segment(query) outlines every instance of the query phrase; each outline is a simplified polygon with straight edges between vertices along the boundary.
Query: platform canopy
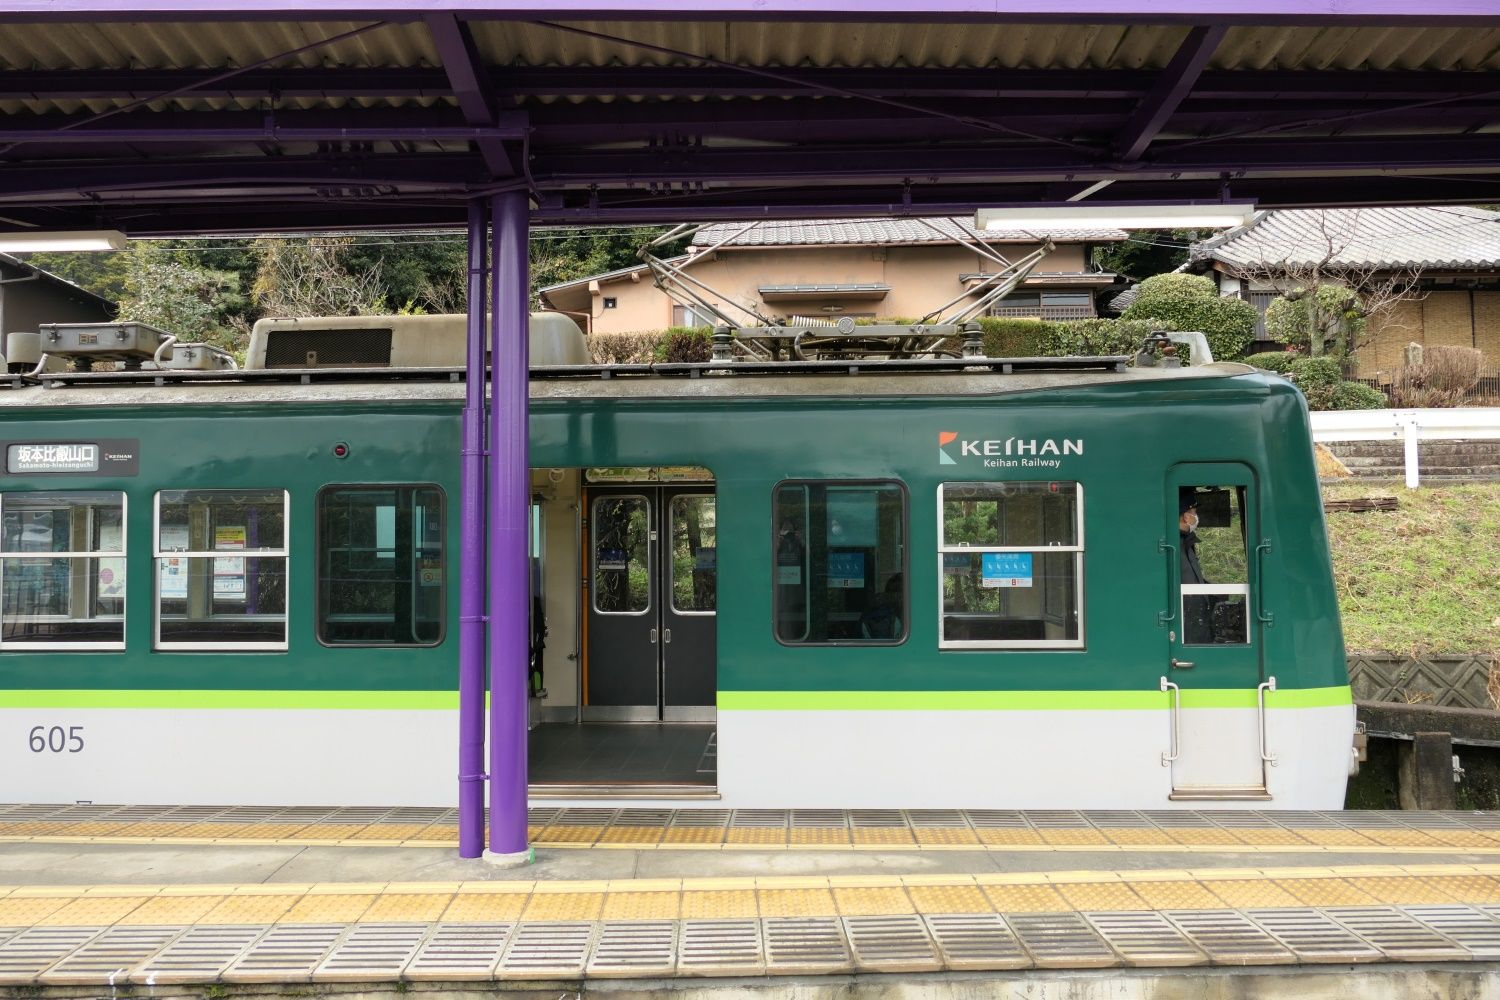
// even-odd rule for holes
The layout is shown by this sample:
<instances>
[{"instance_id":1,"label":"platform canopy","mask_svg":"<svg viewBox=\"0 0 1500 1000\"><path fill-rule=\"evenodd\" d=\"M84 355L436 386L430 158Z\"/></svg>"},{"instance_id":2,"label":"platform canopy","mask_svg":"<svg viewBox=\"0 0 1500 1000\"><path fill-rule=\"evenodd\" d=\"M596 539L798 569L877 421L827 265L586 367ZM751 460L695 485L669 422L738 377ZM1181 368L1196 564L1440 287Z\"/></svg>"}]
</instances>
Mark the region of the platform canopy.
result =
<instances>
[{"instance_id":1,"label":"platform canopy","mask_svg":"<svg viewBox=\"0 0 1500 1000\"><path fill-rule=\"evenodd\" d=\"M462 224L466 199L516 188L530 193L537 223L964 213L979 205L1252 198L1262 207L1500 201L1500 5L1491 0L750 0L693 4L653 0L398 4L351 0L134 0L0 0L0 230L118 228L132 235Z\"/></svg>"}]
</instances>

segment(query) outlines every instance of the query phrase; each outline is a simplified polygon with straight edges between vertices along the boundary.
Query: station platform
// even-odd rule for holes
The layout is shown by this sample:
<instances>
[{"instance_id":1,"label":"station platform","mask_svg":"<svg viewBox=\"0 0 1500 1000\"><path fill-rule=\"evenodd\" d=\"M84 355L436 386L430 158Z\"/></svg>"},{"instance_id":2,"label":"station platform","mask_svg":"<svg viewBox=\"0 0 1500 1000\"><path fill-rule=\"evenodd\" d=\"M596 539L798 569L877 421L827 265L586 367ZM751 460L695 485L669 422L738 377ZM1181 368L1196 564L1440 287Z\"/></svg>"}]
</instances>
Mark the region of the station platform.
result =
<instances>
[{"instance_id":1,"label":"station platform","mask_svg":"<svg viewBox=\"0 0 1500 1000\"><path fill-rule=\"evenodd\" d=\"M753 984L806 996L848 994L850 982L914 984L924 996L973 995L976 977L1050 982L1048 997L1099 995L1100 981L1132 980L1132 996L1182 996L1182 975L1236 977L1233 996L1351 995L1380 977L1390 990L1423 989L1426 995L1500 995L1500 815L1476 813L1085 812L537 809L531 815L536 864L506 871L456 857L452 814L444 810L0 805L0 996L89 996L88 988L151 986L155 996L252 992L251 984L314 984L367 996L439 989L447 995L529 989L718 995Z\"/></svg>"}]
</instances>

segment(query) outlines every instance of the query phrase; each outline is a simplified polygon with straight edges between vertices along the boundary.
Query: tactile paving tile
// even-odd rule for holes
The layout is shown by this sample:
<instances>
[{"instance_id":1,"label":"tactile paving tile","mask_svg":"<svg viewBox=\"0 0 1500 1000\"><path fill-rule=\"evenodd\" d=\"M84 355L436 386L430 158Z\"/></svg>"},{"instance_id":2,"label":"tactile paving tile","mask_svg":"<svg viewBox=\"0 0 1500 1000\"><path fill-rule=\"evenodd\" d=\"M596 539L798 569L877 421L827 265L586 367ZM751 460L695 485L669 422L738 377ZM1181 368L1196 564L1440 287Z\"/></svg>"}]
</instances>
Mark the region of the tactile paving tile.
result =
<instances>
[{"instance_id":1,"label":"tactile paving tile","mask_svg":"<svg viewBox=\"0 0 1500 1000\"><path fill-rule=\"evenodd\" d=\"M676 924L670 920L650 921L604 921L586 967L586 975L592 977L635 977L671 975L675 966Z\"/></svg>"},{"instance_id":2,"label":"tactile paving tile","mask_svg":"<svg viewBox=\"0 0 1500 1000\"><path fill-rule=\"evenodd\" d=\"M841 923L837 917L789 918L764 918L762 925L766 959L766 970L768 975L826 974L853 970L853 964Z\"/></svg>"},{"instance_id":3,"label":"tactile paving tile","mask_svg":"<svg viewBox=\"0 0 1500 1000\"><path fill-rule=\"evenodd\" d=\"M1095 968L1120 965L1116 955L1086 921L1078 913L1008 913L1005 918L1038 968Z\"/></svg>"},{"instance_id":4,"label":"tactile paving tile","mask_svg":"<svg viewBox=\"0 0 1500 1000\"><path fill-rule=\"evenodd\" d=\"M1406 914L1463 947L1476 959L1492 961L1500 958L1500 924L1472 907L1453 905L1430 905L1426 906L1406 906L1401 908Z\"/></svg>"},{"instance_id":5,"label":"tactile paving tile","mask_svg":"<svg viewBox=\"0 0 1500 1000\"><path fill-rule=\"evenodd\" d=\"M1018 912L1057 912L1067 910L1069 906L1053 886L1039 884L1024 885L987 885L983 887L994 909L1003 913Z\"/></svg>"},{"instance_id":6,"label":"tactile paving tile","mask_svg":"<svg viewBox=\"0 0 1500 1000\"><path fill-rule=\"evenodd\" d=\"M1216 878L1199 883L1228 906L1235 909L1282 907L1295 907L1303 905L1302 901L1269 879L1220 879Z\"/></svg>"},{"instance_id":7,"label":"tactile paving tile","mask_svg":"<svg viewBox=\"0 0 1500 1000\"><path fill-rule=\"evenodd\" d=\"M1126 963L1133 966L1175 967L1207 964L1209 958L1159 912L1133 912L1098 912L1084 914L1085 918Z\"/></svg>"},{"instance_id":8,"label":"tactile paving tile","mask_svg":"<svg viewBox=\"0 0 1500 1000\"><path fill-rule=\"evenodd\" d=\"M132 970L130 979L134 982L152 984L197 983L212 983L268 928L264 926L202 926L189 928L182 935Z\"/></svg>"},{"instance_id":9,"label":"tactile paving tile","mask_svg":"<svg viewBox=\"0 0 1500 1000\"><path fill-rule=\"evenodd\" d=\"M1346 907L1326 909L1326 913L1384 953L1387 958L1399 961L1438 961L1467 959L1469 955L1464 949L1442 935L1393 907Z\"/></svg>"},{"instance_id":10,"label":"tactile paving tile","mask_svg":"<svg viewBox=\"0 0 1500 1000\"><path fill-rule=\"evenodd\" d=\"M909 915L857 916L843 918L844 929L858 970L866 972L917 972L936 971L943 967L921 917Z\"/></svg>"},{"instance_id":11,"label":"tactile paving tile","mask_svg":"<svg viewBox=\"0 0 1500 1000\"><path fill-rule=\"evenodd\" d=\"M37 925L67 926L106 926L114 923L144 903L149 896L98 896L75 898L59 909L53 911L36 921Z\"/></svg>"},{"instance_id":12,"label":"tactile paving tile","mask_svg":"<svg viewBox=\"0 0 1500 1000\"><path fill-rule=\"evenodd\" d=\"M462 922L491 923L514 921L521 916L530 897L523 893L460 892L453 899L442 915L443 922Z\"/></svg>"},{"instance_id":13,"label":"tactile paving tile","mask_svg":"<svg viewBox=\"0 0 1500 1000\"><path fill-rule=\"evenodd\" d=\"M821 888L776 888L772 889L760 889L757 893L761 916L783 918L819 916L831 916L837 913L836 905L830 890Z\"/></svg>"},{"instance_id":14,"label":"tactile paving tile","mask_svg":"<svg viewBox=\"0 0 1500 1000\"><path fill-rule=\"evenodd\" d=\"M766 969L761 940L760 922L755 919L684 919L678 925L677 975L682 976L702 976L725 977L762 975Z\"/></svg>"},{"instance_id":15,"label":"tactile paving tile","mask_svg":"<svg viewBox=\"0 0 1500 1000\"><path fill-rule=\"evenodd\" d=\"M297 925L274 925L226 970L221 978L227 982L285 982L309 980L313 972L349 928L343 924Z\"/></svg>"},{"instance_id":16,"label":"tactile paving tile","mask_svg":"<svg viewBox=\"0 0 1500 1000\"><path fill-rule=\"evenodd\" d=\"M1338 878L1317 878L1295 879L1277 878L1276 884L1290 893L1306 905L1320 906L1339 905L1359 905L1372 904L1376 902L1370 895L1362 891L1348 881Z\"/></svg>"},{"instance_id":17,"label":"tactile paving tile","mask_svg":"<svg viewBox=\"0 0 1500 1000\"><path fill-rule=\"evenodd\" d=\"M736 809L733 813L729 827L725 835L727 844L783 845L787 843L788 810L770 809Z\"/></svg>"},{"instance_id":18,"label":"tactile paving tile","mask_svg":"<svg viewBox=\"0 0 1500 1000\"><path fill-rule=\"evenodd\" d=\"M1292 953L1278 943L1274 937L1240 913L1230 910L1187 910L1164 912L1164 916L1175 924L1196 946L1207 954L1211 964L1233 966L1291 964L1297 960Z\"/></svg>"},{"instance_id":19,"label":"tactile paving tile","mask_svg":"<svg viewBox=\"0 0 1500 1000\"><path fill-rule=\"evenodd\" d=\"M679 893L672 891L626 891L608 893L604 900L602 919L620 921L674 919L679 916Z\"/></svg>"},{"instance_id":20,"label":"tactile paving tile","mask_svg":"<svg viewBox=\"0 0 1500 1000\"><path fill-rule=\"evenodd\" d=\"M683 892L680 901L680 914L683 919L752 918L759 916L759 907L754 889L696 890Z\"/></svg>"},{"instance_id":21,"label":"tactile paving tile","mask_svg":"<svg viewBox=\"0 0 1500 1000\"><path fill-rule=\"evenodd\" d=\"M88 943L78 948L37 977L37 982L53 985L80 985L124 982L127 973L166 946L183 931L183 927L117 927L108 929Z\"/></svg>"},{"instance_id":22,"label":"tactile paving tile","mask_svg":"<svg viewBox=\"0 0 1500 1000\"><path fill-rule=\"evenodd\" d=\"M388 892L380 895L359 918L360 922L375 923L430 923L440 919L451 901L453 893L424 893Z\"/></svg>"},{"instance_id":23,"label":"tactile paving tile","mask_svg":"<svg viewBox=\"0 0 1500 1000\"><path fill-rule=\"evenodd\" d=\"M944 966L952 970L997 970L1027 968L1033 963L1004 920L996 914L928 914L923 918L933 938Z\"/></svg>"},{"instance_id":24,"label":"tactile paving tile","mask_svg":"<svg viewBox=\"0 0 1500 1000\"><path fill-rule=\"evenodd\" d=\"M1382 953L1317 909L1286 909L1248 910L1245 915L1287 947L1301 963L1338 963L1379 961Z\"/></svg>"},{"instance_id":25,"label":"tactile paving tile","mask_svg":"<svg viewBox=\"0 0 1500 1000\"><path fill-rule=\"evenodd\" d=\"M1125 911L1148 910L1152 908L1129 886L1121 881L1109 882L1059 882L1052 887L1067 901L1070 908L1077 910L1106 911Z\"/></svg>"},{"instance_id":26,"label":"tactile paving tile","mask_svg":"<svg viewBox=\"0 0 1500 1000\"><path fill-rule=\"evenodd\" d=\"M23 931L0 946L0 983L30 983L41 973L74 950L83 946L101 932L102 928L56 927L35 927Z\"/></svg>"},{"instance_id":27,"label":"tactile paving tile","mask_svg":"<svg viewBox=\"0 0 1500 1000\"><path fill-rule=\"evenodd\" d=\"M593 922L541 922L521 924L512 936L497 967L496 974L498 978L527 979L552 977L575 978L582 976L595 930Z\"/></svg>"},{"instance_id":28,"label":"tactile paving tile","mask_svg":"<svg viewBox=\"0 0 1500 1000\"><path fill-rule=\"evenodd\" d=\"M987 846L998 847L1012 846L1017 847L1037 845L1042 842L1039 834L1033 830L1022 812L1010 810L968 810L966 816L981 842Z\"/></svg>"},{"instance_id":29,"label":"tactile paving tile","mask_svg":"<svg viewBox=\"0 0 1500 1000\"><path fill-rule=\"evenodd\" d=\"M395 979L413 957L431 929L428 923L362 923L355 926L312 973L315 981L382 981Z\"/></svg>"},{"instance_id":30,"label":"tactile paving tile","mask_svg":"<svg viewBox=\"0 0 1500 1000\"><path fill-rule=\"evenodd\" d=\"M194 924L226 899L224 895L172 895L151 897L122 918L118 923L122 925L143 925L147 926L188 925Z\"/></svg>"},{"instance_id":31,"label":"tactile paving tile","mask_svg":"<svg viewBox=\"0 0 1500 1000\"><path fill-rule=\"evenodd\" d=\"M492 978L514 924L508 923L455 923L437 925L429 936L420 946L405 969L404 977L411 980L451 981L486 980Z\"/></svg>"},{"instance_id":32,"label":"tactile paving tile","mask_svg":"<svg viewBox=\"0 0 1500 1000\"><path fill-rule=\"evenodd\" d=\"M834 887L832 891L839 914L843 916L877 916L915 913L915 909L902 887Z\"/></svg>"}]
</instances>

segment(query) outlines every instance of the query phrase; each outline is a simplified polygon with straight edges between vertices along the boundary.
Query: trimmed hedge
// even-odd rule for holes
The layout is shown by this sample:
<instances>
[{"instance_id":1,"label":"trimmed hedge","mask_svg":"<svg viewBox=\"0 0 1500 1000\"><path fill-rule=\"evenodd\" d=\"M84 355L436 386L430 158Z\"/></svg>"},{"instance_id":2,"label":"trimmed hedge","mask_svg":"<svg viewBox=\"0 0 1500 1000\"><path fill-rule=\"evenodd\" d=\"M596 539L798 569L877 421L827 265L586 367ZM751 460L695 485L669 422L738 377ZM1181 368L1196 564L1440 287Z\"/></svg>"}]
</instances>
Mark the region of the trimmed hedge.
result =
<instances>
[{"instance_id":1,"label":"trimmed hedge","mask_svg":"<svg viewBox=\"0 0 1500 1000\"><path fill-rule=\"evenodd\" d=\"M1243 359L1243 363L1258 368L1278 374L1285 375L1289 373L1293 362L1299 359L1301 355L1292 352L1282 351L1280 352L1266 352L1249 355Z\"/></svg>"},{"instance_id":2,"label":"trimmed hedge","mask_svg":"<svg viewBox=\"0 0 1500 1000\"><path fill-rule=\"evenodd\" d=\"M986 317L980 320L985 355L989 357L1044 357L1132 355L1139 349L1147 336L1154 331L1164 329L1161 324L1136 320L1101 318L1084 320L1062 321Z\"/></svg>"},{"instance_id":3,"label":"trimmed hedge","mask_svg":"<svg viewBox=\"0 0 1500 1000\"><path fill-rule=\"evenodd\" d=\"M1239 358L1252 341L1259 315L1253 304L1239 299L1221 297L1212 279L1203 276L1174 272L1150 277L1141 282L1136 297L1123 314L1122 319L1145 321L1179 331L1199 331L1204 333L1215 359L1227 361Z\"/></svg>"}]
</instances>

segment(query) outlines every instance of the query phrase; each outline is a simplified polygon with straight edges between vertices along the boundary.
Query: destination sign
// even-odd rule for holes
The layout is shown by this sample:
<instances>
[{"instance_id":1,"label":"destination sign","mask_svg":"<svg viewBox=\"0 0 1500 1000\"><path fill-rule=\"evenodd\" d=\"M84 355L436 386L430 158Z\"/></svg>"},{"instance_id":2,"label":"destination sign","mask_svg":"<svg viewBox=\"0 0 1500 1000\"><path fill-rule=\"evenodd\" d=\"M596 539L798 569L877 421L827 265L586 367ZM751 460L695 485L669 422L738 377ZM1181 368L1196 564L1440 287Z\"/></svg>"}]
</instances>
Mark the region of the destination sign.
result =
<instances>
[{"instance_id":1,"label":"destination sign","mask_svg":"<svg viewBox=\"0 0 1500 1000\"><path fill-rule=\"evenodd\" d=\"M103 439L85 442L73 441L5 442L5 474L13 476L28 475L133 476L139 472L139 441L135 439Z\"/></svg>"}]
</instances>

